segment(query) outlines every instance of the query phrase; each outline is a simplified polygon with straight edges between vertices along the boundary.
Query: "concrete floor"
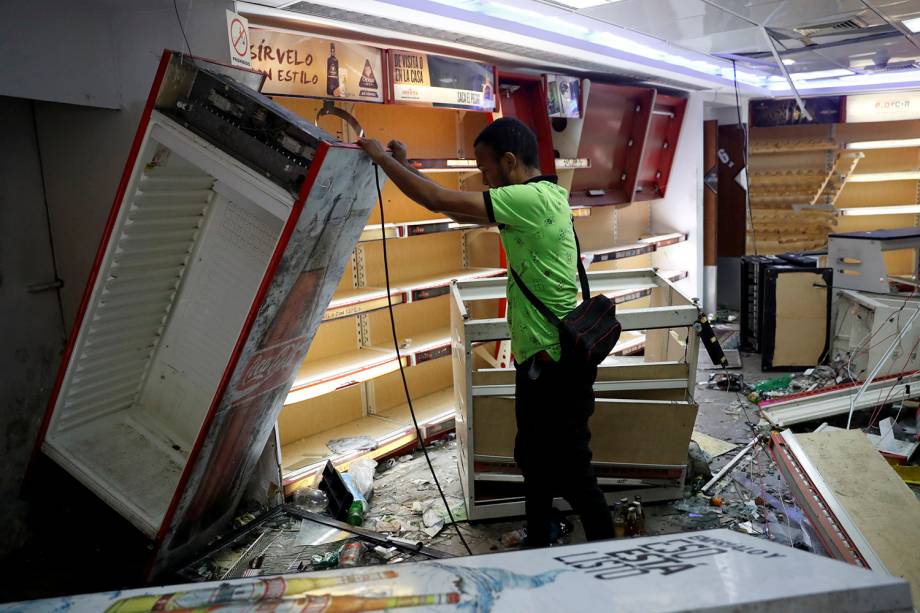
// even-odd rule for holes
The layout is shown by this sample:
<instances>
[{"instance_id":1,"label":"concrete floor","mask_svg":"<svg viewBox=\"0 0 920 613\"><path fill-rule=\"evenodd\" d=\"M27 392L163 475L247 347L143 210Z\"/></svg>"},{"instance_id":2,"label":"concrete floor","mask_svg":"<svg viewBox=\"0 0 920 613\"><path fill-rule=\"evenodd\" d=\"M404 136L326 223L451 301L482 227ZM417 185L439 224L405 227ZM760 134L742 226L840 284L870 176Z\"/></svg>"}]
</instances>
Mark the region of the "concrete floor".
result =
<instances>
[{"instance_id":1,"label":"concrete floor","mask_svg":"<svg viewBox=\"0 0 920 613\"><path fill-rule=\"evenodd\" d=\"M423 455L420 451L392 462L392 468L379 472L375 484L375 491L364 527L391 531L397 521L401 534L424 541L431 546L458 555L466 554L465 549L454 529L448 525L434 539L421 532L422 516L412 509L412 502L419 502L423 508L431 507L446 516ZM747 415L743 411L731 408L739 399L739 394L697 387L695 395L699 408L695 429L725 441L738 444L740 448L752 439L752 430L746 419L758 420L750 408ZM673 502L646 503L646 527L649 534L664 534L704 528L715 527L712 521L702 521L676 509ZM474 554L505 550L500 540L503 534L524 527L522 517L508 521L461 523L459 528ZM455 512L463 513L463 502L457 465L456 442L436 444L429 452L449 504ZM744 355L742 361L744 368L732 372L743 372L747 382L755 382L774 375L760 371L758 355ZM562 541L569 543L584 542L583 530L576 516L569 516L575 531ZM711 466L714 473L733 457L734 451L713 459ZM761 470L767 472L768 459L762 451L756 459ZM712 371L699 370L697 380L704 383Z\"/></svg>"},{"instance_id":2,"label":"concrete floor","mask_svg":"<svg viewBox=\"0 0 920 613\"><path fill-rule=\"evenodd\" d=\"M142 571L147 549L140 535L118 515L49 462L49 476L39 480L47 490L36 494L33 504L33 539L14 556L0 562L0 572L5 579L0 587L0 601L15 600L143 586ZM422 532L423 516L412 507L414 501L443 513L443 508L421 452L392 461L392 467L381 466L375 482L375 491L364 527L371 529L390 528L398 520L400 535L418 538L433 547L461 556L467 552L450 524L432 538ZM761 453L738 479L749 482L747 490L735 483L723 493L729 503L722 509L710 508L706 499L692 497L676 502L650 503L646 505L647 533L662 534L722 526L732 527L746 518L744 503L752 498L753 483L765 494L789 501L772 476L767 458ZM699 405L696 429L719 439L743 445L751 440L751 431L743 412L729 408L739 398L735 393L697 388L694 393ZM464 513L456 457L456 442L450 441L432 446L431 458L451 507L459 521ZM463 521L458 526L474 554L503 550L501 535L524 526L522 518L507 521L471 524ZM751 382L771 376L758 371L759 356L745 356L744 376ZM584 542L584 535L576 517L570 517L575 530L561 541L565 543ZM732 451L710 462L713 472L733 455ZM699 370L698 381L707 381L710 372Z\"/></svg>"}]
</instances>

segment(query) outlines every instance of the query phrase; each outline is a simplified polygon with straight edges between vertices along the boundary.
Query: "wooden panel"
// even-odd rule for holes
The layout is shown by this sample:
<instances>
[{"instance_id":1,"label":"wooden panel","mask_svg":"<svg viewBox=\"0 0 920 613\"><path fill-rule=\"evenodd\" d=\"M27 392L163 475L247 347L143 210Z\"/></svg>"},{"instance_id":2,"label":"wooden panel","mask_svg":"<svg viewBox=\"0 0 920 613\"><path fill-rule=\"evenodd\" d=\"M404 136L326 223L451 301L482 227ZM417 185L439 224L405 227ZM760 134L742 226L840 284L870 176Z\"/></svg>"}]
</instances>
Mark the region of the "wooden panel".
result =
<instances>
[{"instance_id":1,"label":"wooden panel","mask_svg":"<svg viewBox=\"0 0 920 613\"><path fill-rule=\"evenodd\" d=\"M651 232L650 219L650 204L647 202L639 202L617 209L617 240L620 242L634 242L647 235Z\"/></svg>"},{"instance_id":2,"label":"wooden panel","mask_svg":"<svg viewBox=\"0 0 920 613\"><path fill-rule=\"evenodd\" d=\"M904 148L878 149L871 149L863 151L865 156L859 165L859 173L893 172L902 171L914 171L920 168L920 147L906 147Z\"/></svg>"},{"instance_id":3,"label":"wooden panel","mask_svg":"<svg viewBox=\"0 0 920 613\"><path fill-rule=\"evenodd\" d=\"M413 398L419 398L452 386L452 364L449 358L428 361L405 370L408 385ZM406 402L401 374L397 371L374 380L371 385L373 386L373 413L381 414Z\"/></svg>"},{"instance_id":4,"label":"wooden panel","mask_svg":"<svg viewBox=\"0 0 920 613\"><path fill-rule=\"evenodd\" d=\"M497 228L492 227L487 229L468 231L464 235L467 242L467 250L470 267L502 268L500 235ZM457 235L457 241L464 239Z\"/></svg>"},{"instance_id":5,"label":"wooden panel","mask_svg":"<svg viewBox=\"0 0 920 613\"><path fill-rule=\"evenodd\" d=\"M439 297L414 303L400 305L394 308L394 316L400 344L411 338L412 344L417 344L424 338L436 333L442 333L446 339L450 325L449 308L449 294ZM383 348L391 349L393 344L391 324L388 310L384 309L367 315L370 332L371 344Z\"/></svg>"},{"instance_id":6,"label":"wooden panel","mask_svg":"<svg viewBox=\"0 0 920 613\"><path fill-rule=\"evenodd\" d=\"M717 248L719 257L739 257L745 254L745 241L747 221L746 198L745 192L734 179L744 167L743 149L745 145L742 131L736 126L729 126L718 127L718 147L727 154L727 162L720 161L718 167L718 229ZM754 177L750 177L753 185Z\"/></svg>"},{"instance_id":7,"label":"wooden panel","mask_svg":"<svg viewBox=\"0 0 920 613\"><path fill-rule=\"evenodd\" d=\"M278 430L282 445L287 445L291 443L358 419L364 415L360 386L353 386L319 397L288 405L283 408L278 420Z\"/></svg>"},{"instance_id":8,"label":"wooden panel","mask_svg":"<svg viewBox=\"0 0 920 613\"><path fill-rule=\"evenodd\" d=\"M768 344L773 347L772 364L779 367L794 366L808 367L818 363L824 351L827 340L828 308L827 288L820 276L807 271L799 273L786 273L776 275L774 336L773 343Z\"/></svg>"},{"instance_id":9,"label":"wooden panel","mask_svg":"<svg viewBox=\"0 0 920 613\"><path fill-rule=\"evenodd\" d=\"M575 218L575 226L582 252L590 251L612 246L614 242L614 237L617 211L616 207L594 209L589 217Z\"/></svg>"},{"instance_id":10,"label":"wooden panel","mask_svg":"<svg viewBox=\"0 0 920 613\"><path fill-rule=\"evenodd\" d=\"M458 269L462 267L460 236L456 233L441 233L431 235L414 237L409 240L388 241L387 246L391 284L395 285L414 278L429 276ZM380 241L365 244L365 252L368 264L366 272L369 285L381 287L385 285L382 246Z\"/></svg>"},{"instance_id":11,"label":"wooden panel","mask_svg":"<svg viewBox=\"0 0 920 613\"><path fill-rule=\"evenodd\" d=\"M872 445L862 431L856 430L835 431L795 435L811 461L858 529L891 574L910 581L915 607L920 607L920 539L920 502Z\"/></svg>"},{"instance_id":12,"label":"wooden panel","mask_svg":"<svg viewBox=\"0 0 920 613\"><path fill-rule=\"evenodd\" d=\"M387 223L393 223L442 218L445 216L430 211L406 197L392 181L386 181L381 192L384 202L384 215ZM430 173L425 176L435 182L449 189L460 189L459 176L455 173ZM379 207L375 207L368 221L368 225L379 225L380 221ZM383 182L383 174L380 178Z\"/></svg>"},{"instance_id":13,"label":"wooden panel","mask_svg":"<svg viewBox=\"0 0 920 613\"><path fill-rule=\"evenodd\" d=\"M680 465L686 463L688 445L697 413L696 404L676 402L598 399L590 424L592 436L591 446L595 463L614 463ZM478 397L473 400L474 410L475 454L512 457L516 427L513 398L499 397Z\"/></svg>"},{"instance_id":14,"label":"wooden panel","mask_svg":"<svg viewBox=\"0 0 920 613\"><path fill-rule=\"evenodd\" d=\"M356 324L354 317L323 322L320 326L309 348L306 358L306 362L314 361L331 356L353 351L358 347Z\"/></svg>"},{"instance_id":15,"label":"wooden panel","mask_svg":"<svg viewBox=\"0 0 920 613\"><path fill-rule=\"evenodd\" d=\"M597 381L614 381L664 379L684 379L688 377L689 368L687 364L677 364L659 363L657 364L635 364L612 366L603 366L598 369ZM515 381L515 369L492 369L476 371L472 373L473 386L492 385L512 385Z\"/></svg>"}]
</instances>

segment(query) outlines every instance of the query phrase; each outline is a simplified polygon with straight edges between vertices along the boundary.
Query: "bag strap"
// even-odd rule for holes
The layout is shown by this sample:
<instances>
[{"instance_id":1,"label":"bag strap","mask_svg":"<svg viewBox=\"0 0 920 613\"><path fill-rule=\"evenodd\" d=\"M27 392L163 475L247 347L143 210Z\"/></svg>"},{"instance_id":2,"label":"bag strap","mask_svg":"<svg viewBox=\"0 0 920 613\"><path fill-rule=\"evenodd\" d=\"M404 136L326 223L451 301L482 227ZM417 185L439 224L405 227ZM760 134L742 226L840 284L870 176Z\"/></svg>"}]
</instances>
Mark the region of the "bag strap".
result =
<instances>
[{"instance_id":1,"label":"bag strap","mask_svg":"<svg viewBox=\"0 0 920 613\"><path fill-rule=\"evenodd\" d=\"M562 324L561 320L531 291L513 268L509 264L509 271L519 288L537 310L553 324L558 327ZM585 269L581 257L579 240L575 231L573 219L573 234L575 238L577 254L577 266L582 292L582 300L585 301L590 298L590 289Z\"/></svg>"},{"instance_id":2,"label":"bag strap","mask_svg":"<svg viewBox=\"0 0 920 613\"><path fill-rule=\"evenodd\" d=\"M573 225L572 223L573 234L576 242L577 258L577 266L582 292L582 301L586 301L590 299L590 289L586 273L581 256L580 245L574 225L574 219L572 219Z\"/></svg>"}]
</instances>

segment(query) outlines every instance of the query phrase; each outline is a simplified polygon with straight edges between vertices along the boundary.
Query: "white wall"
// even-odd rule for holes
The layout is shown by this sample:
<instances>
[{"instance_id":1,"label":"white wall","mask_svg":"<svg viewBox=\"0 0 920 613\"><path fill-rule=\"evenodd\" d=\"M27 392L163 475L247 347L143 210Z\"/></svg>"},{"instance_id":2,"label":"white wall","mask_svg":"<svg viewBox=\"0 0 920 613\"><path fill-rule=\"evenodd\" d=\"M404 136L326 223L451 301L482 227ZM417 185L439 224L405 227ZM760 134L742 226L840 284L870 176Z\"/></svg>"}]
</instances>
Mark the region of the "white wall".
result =
<instances>
[{"instance_id":1,"label":"white wall","mask_svg":"<svg viewBox=\"0 0 920 613\"><path fill-rule=\"evenodd\" d=\"M117 73L112 23L104 6L87 2L67 2L59 0L0 0L0 13L4 26L0 41L0 55L3 59L0 95L107 108L119 108L121 104Z\"/></svg>"},{"instance_id":2,"label":"white wall","mask_svg":"<svg viewBox=\"0 0 920 613\"><path fill-rule=\"evenodd\" d=\"M688 240L653 253L652 258L653 265L664 270L689 270L689 277L677 283L677 287L689 298L703 298L703 206L703 99L701 94L690 93L669 180L665 198L651 202L652 229L654 233L682 232L688 235Z\"/></svg>"},{"instance_id":3,"label":"white wall","mask_svg":"<svg viewBox=\"0 0 920 613\"><path fill-rule=\"evenodd\" d=\"M128 152L163 48L182 49L185 44L177 25L172 0L110 0L71 2L60 0L0 0L0 49L4 57L0 75L0 249L0 383L0 429L5 444L0 445L0 515L5 523L0 539L0 557L26 539L26 505L19 500L19 487L46 407L64 344L62 327L72 324ZM194 54L228 62L225 8L233 8L231 0L178 0ZM30 292L27 286L54 280L50 246L53 241L62 287L62 310L54 291Z\"/></svg>"},{"instance_id":4,"label":"white wall","mask_svg":"<svg viewBox=\"0 0 920 613\"><path fill-rule=\"evenodd\" d=\"M97 56L90 53L78 59L80 82L93 85L104 84L108 78L94 74L104 70L115 74L121 109L117 111L51 102L36 104L36 113L53 236L61 275L65 284L62 291L66 322L69 328L77 311L100 238L160 57L164 49L185 50L186 45L179 28L172 0L155 0L151 2L108 2L109 9L87 12L93 17L92 32L112 32L108 40L96 41L99 48L106 48L111 64L94 65ZM194 55L229 63L225 9L232 9L232 0L178 0L179 11ZM46 41L47 32L54 33L74 16L69 4L59 0L46 0L43 5L53 4L55 10L45 10L42 24L26 20L19 30L30 30L27 35L37 41ZM45 62L36 61L37 70L44 70ZM57 54L46 51L44 61ZM40 77L46 78L51 74L46 70Z\"/></svg>"}]
</instances>

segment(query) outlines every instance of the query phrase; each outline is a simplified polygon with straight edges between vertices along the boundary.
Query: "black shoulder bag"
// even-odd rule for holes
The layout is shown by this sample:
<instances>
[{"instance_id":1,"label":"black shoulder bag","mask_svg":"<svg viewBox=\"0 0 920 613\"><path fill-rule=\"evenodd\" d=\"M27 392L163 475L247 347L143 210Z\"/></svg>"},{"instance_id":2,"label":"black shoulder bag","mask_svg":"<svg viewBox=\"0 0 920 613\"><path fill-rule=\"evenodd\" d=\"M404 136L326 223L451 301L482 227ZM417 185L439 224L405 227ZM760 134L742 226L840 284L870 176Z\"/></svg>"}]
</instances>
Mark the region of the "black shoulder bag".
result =
<instances>
[{"instance_id":1,"label":"black shoulder bag","mask_svg":"<svg viewBox=\"0 0 920 613\"><path fill-rule=\"evenodd\" d=\"M586 367L595 367L608 356L618 341L623 328L616 318L616 304L603 294L591 298L587 276L582 262L577 234L575 234L578 273L582 290L582 302L573 310L560 320L526 285L517 273L509 265L509 271L522 292L539 312L558 328L562 353L562 360L575 368Z\"/></svg>"}]
</instances>

